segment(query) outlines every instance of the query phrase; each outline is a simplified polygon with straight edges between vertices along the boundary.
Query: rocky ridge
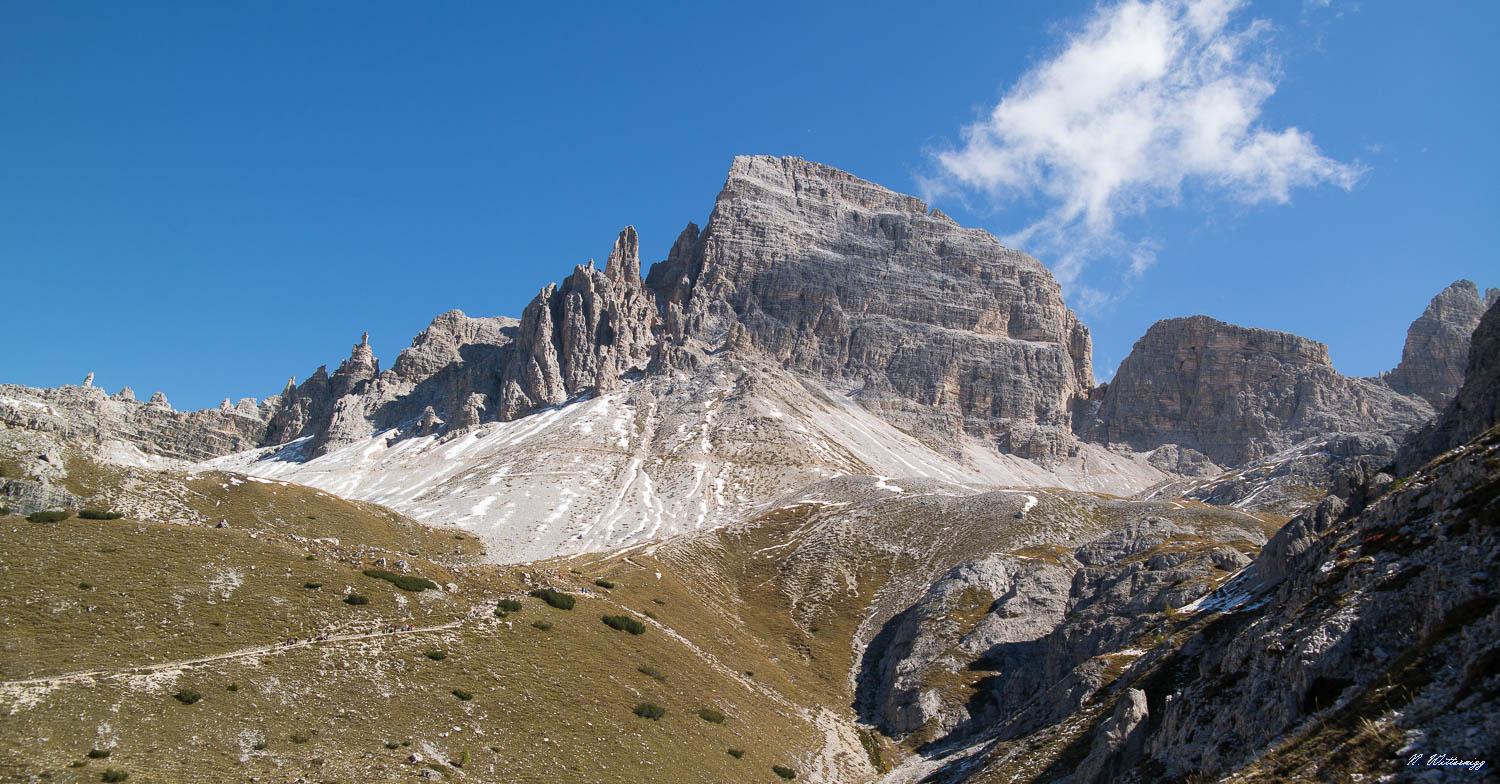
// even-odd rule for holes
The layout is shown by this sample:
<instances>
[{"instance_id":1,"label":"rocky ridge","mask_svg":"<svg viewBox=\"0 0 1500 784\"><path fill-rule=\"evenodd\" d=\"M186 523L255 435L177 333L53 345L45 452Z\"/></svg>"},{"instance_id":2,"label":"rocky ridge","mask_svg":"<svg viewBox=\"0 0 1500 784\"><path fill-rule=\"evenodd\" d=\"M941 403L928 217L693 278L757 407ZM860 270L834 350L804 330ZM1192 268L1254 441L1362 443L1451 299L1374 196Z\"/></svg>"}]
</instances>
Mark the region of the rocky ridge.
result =
<instances>
[{"instance_id":1,"label":"rocky ridge","mask_svg":"<svg viewBox=\"0 0 1500 784\"><path fill-rule=\"evenodd\" d=\"M1169 443L1194 450L1223 466L1241 465L1291 447L1300 442L1337 433L1380 433L1399 436L1432 418L1432 407L1419 398L1405 396L1375 381L1342 376L1333 368L1324 344L1287 333L1231 325L1203 315L1159 321L1137 342L1112 379L1091 394L1092 417L1081 417L1075 427L1084 439L1107 444L1122 444L1145 452Z\"/></svg>"},{"instance_id":2,"label":"rocky ridge","mask_svg":"<svg viewBox=\"0 0 1500 784\"><path fill-rule=\"evenodd\" d=\"M1500 289L1489 289L1482 298L1477 286L1469 280L1458 280L1433 298L1422 315L1410 324L1400 363L1382 378L1391 388L1404 394L1423 397L1439 412L1457 391L1464 379L1471 337L1484 311L1500 299Z\"/></svg>"}]
</instances>

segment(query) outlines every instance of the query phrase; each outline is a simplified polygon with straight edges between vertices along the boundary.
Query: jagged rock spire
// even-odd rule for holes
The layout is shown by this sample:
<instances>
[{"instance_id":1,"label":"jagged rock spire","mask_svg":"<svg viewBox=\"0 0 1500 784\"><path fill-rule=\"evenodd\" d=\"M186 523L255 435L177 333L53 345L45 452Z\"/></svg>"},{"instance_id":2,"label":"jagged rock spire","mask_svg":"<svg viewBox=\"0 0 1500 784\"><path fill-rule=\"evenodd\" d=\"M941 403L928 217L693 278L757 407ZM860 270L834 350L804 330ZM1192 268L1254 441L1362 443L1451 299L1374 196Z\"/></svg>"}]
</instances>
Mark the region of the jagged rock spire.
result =
<instances>
[{"instance_id":1,"label":"jagged rock spire","mask_svg":"<svg viewBox=\"0 0 1500 784\"><path fill-rule=\"evenodd\" d=\"M1386 375L1386 382L1399 393L1420 396L1440 411L1454 395L1463 381L1472 336L1485 310L1477 285L1470 280L1457 280L1433 297L1424 312L1409 327L1400 363Z\"/></svg>"},{"instance_id":2,"label":"jagged rock spire","mask_svg":"<svg viewBox=\"0 0 1500 784\"><path fill-rule=\"evenodd\" d=\"M94 372L90 371L85 377L82 384L83 388L92 388L95 376Z\"/></svg>"},{"instance_id":3,"label":"jagged rock spire","mask_svg":"<svg viewBox=\"0 0 1500 784\"><path fill-rule=\"evenodd\" d=\"M633 226L626 226L619 234L605 265L605 274L611 281L630 280L640 280L641 274L638 236Z\"/></svg>"}]
</instances>

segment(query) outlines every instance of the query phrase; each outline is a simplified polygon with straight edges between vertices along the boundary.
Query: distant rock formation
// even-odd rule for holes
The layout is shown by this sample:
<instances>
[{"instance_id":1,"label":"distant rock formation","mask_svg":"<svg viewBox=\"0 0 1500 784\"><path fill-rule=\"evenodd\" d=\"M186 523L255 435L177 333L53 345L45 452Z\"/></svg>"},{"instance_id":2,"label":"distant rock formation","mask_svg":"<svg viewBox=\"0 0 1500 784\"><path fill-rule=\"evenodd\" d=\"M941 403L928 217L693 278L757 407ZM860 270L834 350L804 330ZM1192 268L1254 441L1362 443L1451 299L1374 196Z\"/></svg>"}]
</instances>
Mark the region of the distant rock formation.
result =
<instances>
[{"instance_id":1,"label":"distant rock formation","mask_svg":"<svg viewBox=\"0 0 1500 784\"><path fill-rule=\"evenodd\" d=\"M1109 444L1123 444L1144 452L1169 443L1197 450L1222 466L1238 465L1276 452L1306 439L1337 433L1403 433L1424 423L1432 416L1432 408L1419 398L1404 396L1375 381L1341 376L1333 367L1324 344L1287 333L1235 326L1202 315L1158 321L1136 344L1111 381L1093 394L1098 406L1093 418L1079 423L1079 432L1087 439Z\"/></svg>"},{"instance_id":2,"label":"distant rock formation","mask_svg":"<svg viewBox=\"0 0 1500 784\"><path fill-rule=\"evenodd\" d=\"M1464 383L1437 419L1414 436L1402 451L1397 466L1403 474L1414 471L1433 457L1473 440L1500 421L1500 303L1492 301L1473 333L1468 353Z\"/></svg>"},{"instance_id":3,"label":"distant rock formation","mask_svg":"<svg viewBox=\"0 0 1500 784\"><path fill-rule=\"evenodd\" d=\"M1414 321L1409 328L1400 363L1383 378L1392 388L1404 394L1420 396L1440 411L1454 395L1463 382L1471 337L1487 306L1500 296L1500 290L1490 289L1482 302L1476 283L1459 279L1433 298L1422 315Z\"/></svg>"}]
</instances>

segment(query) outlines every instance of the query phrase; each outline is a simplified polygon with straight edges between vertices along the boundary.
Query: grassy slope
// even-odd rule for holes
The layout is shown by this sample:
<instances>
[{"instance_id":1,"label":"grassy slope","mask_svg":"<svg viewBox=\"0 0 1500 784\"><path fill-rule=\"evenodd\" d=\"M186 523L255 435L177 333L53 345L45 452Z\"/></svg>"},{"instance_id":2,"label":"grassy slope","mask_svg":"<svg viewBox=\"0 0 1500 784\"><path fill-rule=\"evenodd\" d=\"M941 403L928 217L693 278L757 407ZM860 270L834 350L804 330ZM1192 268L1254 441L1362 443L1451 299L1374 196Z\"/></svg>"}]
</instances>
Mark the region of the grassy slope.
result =
<instances>
[{"instance_id":1,"label":"grassy slope","mask_svg":"<svg viewBox=\"0 0 1500 784\"><path fill-rule=\"evenodd\" d=\"M499 620L491 612L500 597L521 595L536 580L572 589L591 587L592 575L479 566L474 537L420 526L385 510L293 486L231 481L215 474L188 481L160 475L160 492L229 527L75 519L47 526L11 516L0 524L0 721L0 781L48 775L54 781L96 781L106 766L131 772L133 781L266 780L363 781L408 780L430 763L447 779L527 781L776 781L771 764L795 765L821 741L815 727L733 670L693 651L659 628L637 637L605 627L599 616L626 609L670 611L627 582L610 593L596 587L566 613L524 597L523 609ZM400 557L419 575L459 586L457 591L406 593L360 569ZM660 722L637 718L631 708L646 700L668 708ZM87 491L107 497L115 478L100 470ZM695 714L711 706L729 716L723 724L706 723ZM278 642L330 634L334 639L283 649ZM187 706L172 698L181 688L199 691L202 701ZM369 605L351 606L340 599L350 589L370 597ZM415 625L414 633L383 634L392 623ZM107 760L86 760L90 748L111 749ZM644 665L666 674L665 682L638 672ZM172 663L209 656L225 657L182 667ZM448 653L441 662L423 655L436 648ZM741 760L725 753L730 746L746 751Z\"/></svg>"}]
</instances>

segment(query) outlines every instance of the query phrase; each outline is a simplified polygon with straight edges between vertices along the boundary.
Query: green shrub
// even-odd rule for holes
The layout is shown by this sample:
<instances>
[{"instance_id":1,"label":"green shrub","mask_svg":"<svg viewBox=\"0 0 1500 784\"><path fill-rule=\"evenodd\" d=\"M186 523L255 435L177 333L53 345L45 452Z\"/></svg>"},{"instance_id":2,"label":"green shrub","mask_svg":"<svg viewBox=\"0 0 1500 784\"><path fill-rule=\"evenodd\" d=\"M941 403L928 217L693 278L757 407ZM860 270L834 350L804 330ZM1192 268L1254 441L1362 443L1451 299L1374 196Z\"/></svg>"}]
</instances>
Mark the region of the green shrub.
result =
<instances>
[{"instance_id":1,"label":"green shrub","mask_svg":"<svg viewBox=\"0 0 1500 784\"><path fill-rule=\"evenodd\" d=\"M48 511L40 511L29 514L26 519L31 522L38 523L53 523L62 521L68 519L72 514L65 510L50 510Z\"/></svg>"},{"instance_id":2,"label":"green shrub","mask_svg":"<svg viewBox=\"0 0 1500 784\"><path fill-rule=\"evenodd\" d=\"M104 759L109 757L112 752L108 749L100 749L96 748L91 750L85 755L90 759Z\"/></svg>"},{"instance_id":3,"label":"green shrub","mask_svg":"<svg viewBox=\"0 0 1500 784\"><path fill-rule=\"evenodd\" d=\"M653 612L649 610L645 610L643 614L647 617L652 620L659 620L658 616Z\"/></svg>"},{"instance_id":4,"label":"green shrub","mask_svg":"<svg viewBox=\"0 0 1500 784\"><path fill-rule=\"evenodd\" d=\"M94 508L84 508L77 514L81 519L94 520L115 520L120 519L124 516L123 513L109 510Z\"/></svg>"},{"instance_id":5,"label":"green shrub","mask_svg":"<svg viewBox=\"0 0 1500 784\"><path fill-rule=\"evenodd\" d=\"M447 656L446 651L435 649L426 651L424 655L429 659L435 661L443 661Z\"/></svg>"},{"instance_id":6,"label":"green shrub","mask_svg":"<svg viewBox=\"0 0 1500 784\"><path fill-rule=\"evenodd\" d=\"M549 605L557 609L570 610L575 606L575 598L570 594L547 588L530 591L530 595L542 600Z\"/></svg>"},{"instance_id":7,"label":"green shrub","mask_svg":"<svg viewBox=\"0 0 1500 784\"><path fill-rule=\"evenodd\" d=\"M796 778L797 774L795 770L785 766L777 765L773 765L772 768L773 773L784 780L792 780Z\"/></svg>"},{"instance_id":8,"label":"green shrub","mask_svg":"<svg viewBox=\"0 0 1500 784\"><path fill-rule=\"evenodd\" d=\"M507 612L514 612L522 609L522 604L520 600L512 598L506 598L498 601L497 605L497 609Z\"/></svg>"},{"instance_id":9,"label":"green shrub","mask_svg":"<svg viewBox=\"0 0 1500 784\"><path fill-rule=\"evenodd\" d=\"M391 750L395 750L400 748L400 744L393 741L387 741L384 745L386 749Z\"/></svg>"},{"instance_id":10,"label":"green shrub","mask_svg":"<svg viewBox=\"0 0 1500 784\"><path fill-rule=\"evenodd\" d=\"M111 768L109 768L101 773L101 781L106 782L124 782L130 777L127 772Z\"/></svg>"},{"instance_id":11,"label":"green shrub","mask_svg":"<svg viewBox=\"0 0 1500 784\"><path fill-rule=\"evenodd\" d=\"M82 590L91 590L93 587L91 583L85 581L78 584L78 588Z\"/></svg>"},{"instance_id":12,"label":"green shrub","mask_svg":"<svg viewBox=\"0 0 1500 784\"><path fill-rule=\"evenodd\" d=\"M730 756L736 759L741 759L744 755L745 752L743 750L736 748L730 748L726 750Z\"/></svg>"},{"instance_id":13,"label":"green shrub","mask_svg":"<svg viewBox=\"0 0 1500 784\"><path fill-rule=\"evenodd\" d=\"M202 696L199 692L191 689L183 689L173 695L174 698L186 705L191 705L201 700Z\"/></svg>"},{"instance_id":14,"label":"green shrub","mask_svg":"<svg viewBox=\"0 0 1500 784\"><path fill-rule=\"evenodd\" d=\"M351 605L367 605L370 601L368 597L358 594L351 594L345 597L344 602Z\"/></svg>"},{"instance_id":15,"label":"green shrub","mask_svg":"<svg viewBox=\"0 0 1500 784\"><path fill-rule=\"evenodd\" d=\"M306 743L311 739L307 735L300 733L294 733L290 736L290 740L295 744L302 744Z\"/></svg>"},{"instance_id":16,"label":"green shrub","mask_svg":"<svg viewBox=\"0 0 1500 784\"><path fill-rule=\"evenodd\" d=\"M11 511L9 506L4 505L0 505L0 516L10 515Z\"/></svg>"},{"instance_id":17,"label":"green shrub","mask_svg":"<svg viewBox=\"0 0 1500 784\"><path fill-rule=\"evenodd\" d=\"M667 676L656 668L649 666L642 666L638 668L639 672L648 676L656 680L664 682L667 678Z\"/></svg>"},{"instance_id":18,"label":"green shrub","mask_svg":"<svg viewBox=\"0 0 1500 784\"><path fill-rule=\"evenodd\" d=\"M321 588L323 584L320 582L305 582L303 586L306 589L312 590L316 590Z\"/></svg>"},{"instance_id":19,"label":"green shrub","mask_svg":"<svg viewBox=\"0 0 1500 784\"><path fill-rule=\"evenodd\" d=\"M607 589L612 589L616 588L616 583L603 578L599 578L592 581L596 586Z\"/></svg>"},{"instance_id":20,"label":"green shrub","mask_svg":"<svg viewBox=\"0 0 1500 784\"><path fill-rule=\"evenodd\" d=\"M602 617L602 622L614 629L628 632L633 635L639 635L645 633L646 627L641 622L631 616L623 615L607 615Z\"/></svg>"},{"instance_id":21,"label":"green shrub","mask_svg":"<svg viewBox=\"0 0 1500 784\"><path fill-rule=\"evenodd\" d=\"M652 602L659 605L664 606L667 604L666 600L661 598L653 598Z\"/></svg>"},{"instance_id":22,"label":"green shrub","mask_svg":"<svg viewBox=\"0 0 1500 784\"><path fill-rule=\"evenodd\" d=\"M640 703L634 708L633 713L637 716L655 721L663 717L667 709L653 703Z\"/></svg>"},{"instance_id":23,"label":"green shrub","mask_svg":"<svg viewBox=\"0 0 1500 784\"><path fill-rule=\"evenodd\" d=\"M532 623L531 626L542 631L547 631L552 630L553 626L550 622L539 620Z\"/></svg>"},{"instance_id":24,"label":"green shrub","mask_svg":"<svg viewBox=\"0 0 1500 784\"><path fill-rule=\"evenodd\" d=\"M260 751L266 749L267 745L266 741L262 740L257 740L252 746L252 750Z\"/></svg>"},{"instance_id":25,"label":"green shrub","mask_svg":"<svg viewBox=\"0 0 1500 784\"><path fill-rule=\"evenodd\" d=\"M698 715L701 719L707 722L717 724L723 724L727 717L721 712L713 708L706 708L699 709Z\"/></svg>"},{"instance_id":26,"label":"green shrub","mask_svg":"<svg viewBox=\"0 0 1500 784\"><path fill-rule=\"evenodd\" d=\"M226 686L226 690L230 692L237 692L239 688L238 683L231 683Z\"/></svg>"},{"instance_id":27,"label":"green shrub","mask_svg":"<svg viewBox=\"0 0 1500 784\"><path fill-rule=\"evenodd\" d=\"M365 569L362 574L369 577L385 580L394 584L399 588L406 591L417 592L430 589L435 590L439 588L435 582L424 578L408 575L402 575L379 569Z\"/></svg>"},{"instance_id":28,"label":"green shrub","mask_svg":"<svg viewBox=\"0 0 1500 784\"><path fill-rule=\"evenodd\" d=\"M454 689L451 693L458 699L462 701L468 701L472 699L474 695L470 692L462 689Z\"/></svg>"}]
</instances>

